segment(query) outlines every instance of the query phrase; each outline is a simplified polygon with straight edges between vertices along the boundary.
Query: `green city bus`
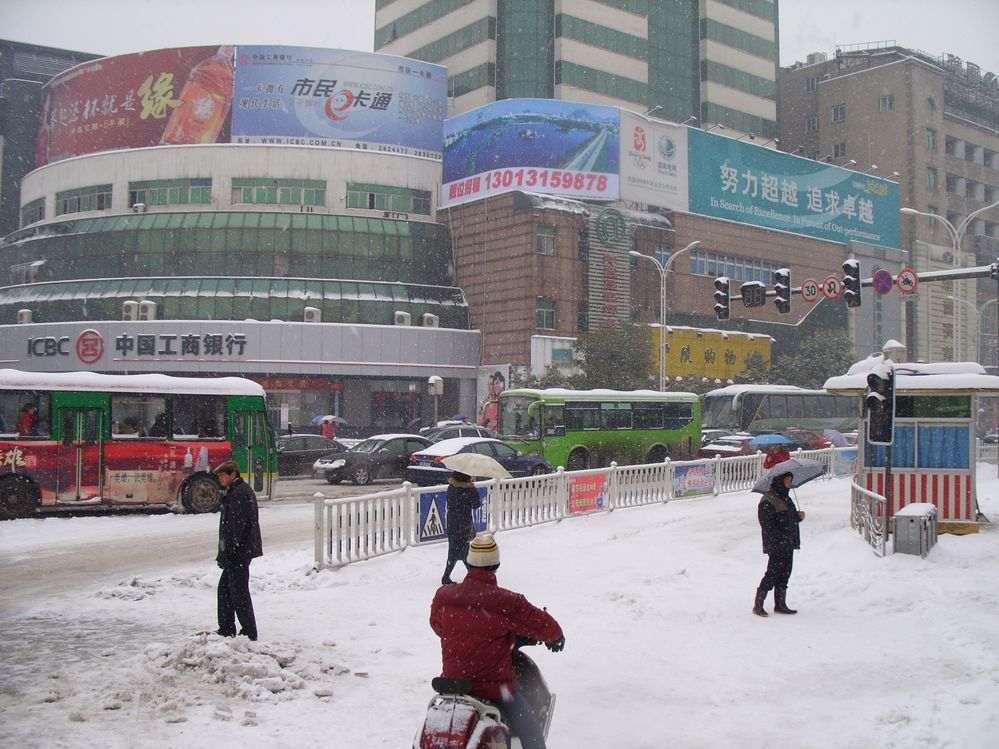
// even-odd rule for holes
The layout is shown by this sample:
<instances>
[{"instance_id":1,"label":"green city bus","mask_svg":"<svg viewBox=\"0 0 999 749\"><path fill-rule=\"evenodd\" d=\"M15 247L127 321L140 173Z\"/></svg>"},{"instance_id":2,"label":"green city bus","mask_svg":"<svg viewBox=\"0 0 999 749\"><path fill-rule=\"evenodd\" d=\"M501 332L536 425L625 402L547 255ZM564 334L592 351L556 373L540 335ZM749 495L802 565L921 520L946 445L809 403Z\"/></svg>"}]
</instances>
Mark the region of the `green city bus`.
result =
<instances>
[{"instance_id":1,"label":"green city bus","mask_svg":"<svg viewBox=\"0 0 999 749\"><path fill-rule=\"evenodd\" d=\"M700 407L698 397L693 393L678 392L594 390L542 389L508 389L499 395L498 436L519 451L540 455L554 467L560 466L573 470L608 466L612 461L622 464L657 463L667 459L687 459L693 457L701 442Z\"/></svg>"}]
</instances>

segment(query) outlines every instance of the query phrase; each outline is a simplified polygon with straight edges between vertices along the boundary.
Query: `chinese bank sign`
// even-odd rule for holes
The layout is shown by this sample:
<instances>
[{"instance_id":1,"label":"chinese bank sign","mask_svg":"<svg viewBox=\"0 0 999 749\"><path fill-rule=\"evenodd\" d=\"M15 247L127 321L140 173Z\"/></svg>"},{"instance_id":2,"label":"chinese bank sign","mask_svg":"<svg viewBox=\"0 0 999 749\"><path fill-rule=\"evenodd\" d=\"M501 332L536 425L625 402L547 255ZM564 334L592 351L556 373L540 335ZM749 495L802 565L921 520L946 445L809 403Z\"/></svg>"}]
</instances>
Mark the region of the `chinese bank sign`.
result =
<instances>
[{"instance_id":1,"label":"chinese bank sign","mask_svg":"<svg viewBox=\"0 0 999 749\"><path fill-rule=\"evenodd\" d=\"M292 47L224 46L168 49L106 58L79 65L53 78L43 89L42 120L36 146L36 166L80 155L110 150L197 143L250 143L369 149L440 158L443 125L446 109L446 68L395 56L337 50Z\"/></svg>"},{"instance_id":2,"label":"chinese bank sign","mask_svg":"<svg viewBox=\"0 0 999 749\"><path fill-rule=\"evenodd\" d=\"M581 198L631 201L843 243L853 240L886 247L898 247L899 190L895 183L680 125L650 119L627 110L563 101L524 99L495 102L444 122L443 184L440 205L445 207L512 190L554 194Z\"/></svg>"}]
</instances>

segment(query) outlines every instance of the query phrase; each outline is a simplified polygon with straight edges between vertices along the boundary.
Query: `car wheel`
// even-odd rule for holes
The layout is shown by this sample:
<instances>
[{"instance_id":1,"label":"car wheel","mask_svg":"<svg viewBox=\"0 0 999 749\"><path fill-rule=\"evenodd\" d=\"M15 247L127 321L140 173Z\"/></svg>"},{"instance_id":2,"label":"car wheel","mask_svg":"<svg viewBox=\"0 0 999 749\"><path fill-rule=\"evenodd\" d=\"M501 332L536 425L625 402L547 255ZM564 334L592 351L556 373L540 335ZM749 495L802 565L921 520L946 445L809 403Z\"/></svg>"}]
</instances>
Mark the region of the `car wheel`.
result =
<instances>
[{"instance_id":1,"label":"car wheel","mask_svg":"<svg viewBox=\"0 0 999 749\"><path fill-rule=\"evenodd\" d=\"M327 472L325 476L326 480L329 484L336 485L340 484L342 481L342 477L339 472Z\"/></svg>"},{"instance_id":2,"label":"car wheel","mask_svg":"<svg viewBox=\"0 0 999 749\"><path fill-rule=\"evenodd\" d=\"M0 519L12 519L30 516L33 512L38 503L38 495L36 487L30 480L18 475L13 475L0 480Z\"/></svg>"},{"instance_id":3,"label":"car wheel","mask_svg":"<svg viewBox=\"0 0 999 749\"><path fill-rule=\"evenodd\" d=\"M589 469L590 465L590 455L584 448L577 448L571 452L567 460L566 470L572 471Z\"/></svg>"},{"instance_id":4,"label":"car wheel","mask_svg":"<svg viewBox=\"0 0 999 749\"><path fill-rule=\"evenodd\" d=\"M198 514L203 513L211 513L219 510L221 490L216 480L207 475L195 476L183 485L181 496L182 504L187 512Z\"/></svg>"},{"instance_id":5,"label":"car wheel","mask_svg":"<svg viewBox=\"0 0 999 749\"><path fill-rule=\"evenodd\" d=\"M539 476L547 474L549 472L543 465L538 465L532 470L530 475L535 476Z\"/></svg>"},{"instance_id":6,"label":"car wheel","mask_svg":"<svg viewBox=\"0 0 999 749\"><path fill-rule=\"evenodd\" d=\"M352 475L352 482L356 485L366 485L372 482L372 478L370 470L365 466L358 466L354 468Z\"/></svg>"}]
</instances>

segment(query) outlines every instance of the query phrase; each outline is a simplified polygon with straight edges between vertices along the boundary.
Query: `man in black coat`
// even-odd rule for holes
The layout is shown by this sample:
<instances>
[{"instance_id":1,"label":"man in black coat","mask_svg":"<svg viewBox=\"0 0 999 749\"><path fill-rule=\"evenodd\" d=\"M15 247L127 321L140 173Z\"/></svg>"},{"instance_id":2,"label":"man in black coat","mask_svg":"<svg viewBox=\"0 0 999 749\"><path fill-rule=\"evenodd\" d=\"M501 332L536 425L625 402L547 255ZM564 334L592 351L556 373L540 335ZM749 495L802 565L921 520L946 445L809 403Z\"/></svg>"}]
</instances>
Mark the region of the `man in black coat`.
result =
<instances>
[{"instance_id":1,"label":"man in black coat","mask_svg":"<svg viewBox=\"0 0 999 749\"><path fill-rule=\"evenodd\" d=\"M252 559L263 555L258 515L257 499L251 487L241 479L237 463L228 460L215 468L215 474L222 488L217 564L222 570L218 585L217 596L218 605L217 612L219 628L217 634L228 637L236 637L235 618L242 627L238 634L247 636L251 640L257 640L257 628L249 588L249 566Z\"/></svg>"},{"instance_id":2,"label":"man in black coat","mask_svg":"<svg viewBox=\"0 0 999 749\"><path fill-rule=\"evenodd\" d=\"M448 544L448 554L445 571L442 577L442 585L453 584L450 575L458 561L465 563L466 569L470 542L476 535L473 520L473 511L481 506L481 498L471 476L454 471L449 479L446 500L446 517Z\"/></svg>"},{"instance_id":3,"label":"man in black coat","mask_svg":"<svg viewBox=\"0 0 999 749\"><path fill-rule=\"evenodd\" d=\"M768 555L768 566L756 592L753 614L763 617L769 616L763 607L767 595L772 588L775 592L775 613L794 614L798 612L786 606L786 591L792 568L794 550L800 548L799 522L805 518L805 512L798 510L790 496L790 488L793 478L792 473L785 473L773 478L770 487L760 500L758 507L758 518L762 532L763 552Z\"/></svg>"}]
</instances>

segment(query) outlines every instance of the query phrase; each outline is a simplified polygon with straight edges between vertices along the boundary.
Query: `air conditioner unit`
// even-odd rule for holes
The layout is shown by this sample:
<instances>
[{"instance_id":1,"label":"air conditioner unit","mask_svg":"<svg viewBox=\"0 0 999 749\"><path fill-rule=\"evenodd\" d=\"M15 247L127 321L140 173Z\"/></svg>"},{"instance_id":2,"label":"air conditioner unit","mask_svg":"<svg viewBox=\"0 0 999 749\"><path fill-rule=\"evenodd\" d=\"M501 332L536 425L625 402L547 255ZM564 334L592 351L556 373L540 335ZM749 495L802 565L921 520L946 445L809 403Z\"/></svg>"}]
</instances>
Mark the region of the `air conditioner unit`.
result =
<instances>
[{"instance_id":1,"label":"air conditioner unit","mask_svg":"<svg viewBox=\"0 0 999 749\"><path fill-rule=\"evenodd\" d=\"M304 322L309 323L316 323L321 322L321 310L315 307L307 306L304 309Z\"/></svg>"},{"instance_id":2,"label":"air conditioner unit","mask_svg":"<svg viewBox=\"0 0 999 749\"><path fill-rule=\"evenodd\" d=\"M133 213L142 213L146 212L147 208L147 204L139 202L132 205L132 209Z\"/></svg>"},{"instance_id":3,"label":"air conditioner unit","mask_svg":"<svg viewBox=\"0 0 999 749\"><path fill-rule=\"evenodd\" d=\"M439 316L429 313L424 313L422 316L422 325L425 327L439 327Z\"/></svg>"},{"instance_id":4,"label":"air conditioner unit","mask_svg":"<svg viewBox=\"0 0 999 749\"><path fill-rule=\"evenodd\" d=\"M122 308L122 320L127 321L134 321L138 319L138 302L131 300L123 301Z\"/></svg>"},{"instance_id":5,"label":"air conditioner unit","mask_svg":"<svg viewBox=\"0 0 999 749\"><path fill-rule=\"evenodd\" d=\"M32 323L32 310L25 308L17 310L17 324L28 324Z\"/></svg>"},{"instance_id":6,"label":"air conditioner unit","mask_svg":"<svg viewBox=\"0 0 999 749\"><path fill-rule=\"evenodd\" d=\"M410 313L403 311L394 311L394 325L400 325L407 326L411 325L411 317Z\"/></svg>"},{"instance_id":7,"label":"air conditioner unit","mask_svg":"<svg viewBox=\"0 0 999 749\"><path fill-rule=\"evenodd\" d=\"M139 302L138 320L143 321L156 320L157 316L157 303L147 300L143 300Z\"/></svg>"}]
</instances>

